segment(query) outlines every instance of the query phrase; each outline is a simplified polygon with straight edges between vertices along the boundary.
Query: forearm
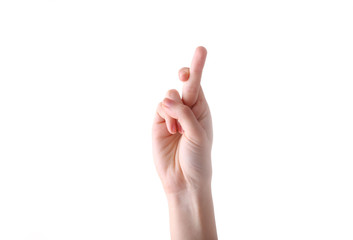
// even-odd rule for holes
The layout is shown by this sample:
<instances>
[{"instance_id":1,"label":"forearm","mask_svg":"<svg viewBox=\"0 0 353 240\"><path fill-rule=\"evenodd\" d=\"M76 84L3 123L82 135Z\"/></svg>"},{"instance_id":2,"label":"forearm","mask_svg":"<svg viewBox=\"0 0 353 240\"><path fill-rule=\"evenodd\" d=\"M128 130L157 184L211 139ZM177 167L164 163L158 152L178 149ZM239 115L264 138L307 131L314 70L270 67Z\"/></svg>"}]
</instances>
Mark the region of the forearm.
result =
<instances>
[{"instance_id":1,"label":"forearm","mask_svg":"<svg viewBox=\"0 0 353 240\"><path fill-rule=\"evenodd\" d=\"M217 235L215 221L211 188L210 186L198 191L192 191L194 192L187 191L175 194L169 194L167 195L169 210L170 223L171 239L176 240L213 240L217 239Z\"/></svg>"}]
</instances>

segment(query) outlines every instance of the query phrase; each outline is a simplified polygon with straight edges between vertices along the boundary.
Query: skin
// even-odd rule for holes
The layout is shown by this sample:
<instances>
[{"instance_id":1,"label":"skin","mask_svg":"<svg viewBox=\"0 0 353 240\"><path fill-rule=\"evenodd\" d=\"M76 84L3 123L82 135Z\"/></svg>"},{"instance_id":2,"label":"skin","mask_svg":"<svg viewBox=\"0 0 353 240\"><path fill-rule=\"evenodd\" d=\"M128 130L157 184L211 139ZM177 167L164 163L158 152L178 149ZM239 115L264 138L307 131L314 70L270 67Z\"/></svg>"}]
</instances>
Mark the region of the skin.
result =
<instances>
[{"instance_id":1,"label":"skin","mask_svg":"<svg viewBox=\"0 0 353 240\"><path fill-rule=\"evenodd\" d=\"M212 168L211 163L211 152L213 136L211 113L200 83L207 54L207 50L203 47L197 47L192 60L190 68L184 67L179 70L179 79L184 82L182 92L182 99L177 90L174 89L167 91L165 98L158 104L152 129L153 156L156 168L167 197L169 209L171 237L173 239L191 239L195 240L200 239L217 239L216 229L211 189Z\"/></svg>"}]
</instances>

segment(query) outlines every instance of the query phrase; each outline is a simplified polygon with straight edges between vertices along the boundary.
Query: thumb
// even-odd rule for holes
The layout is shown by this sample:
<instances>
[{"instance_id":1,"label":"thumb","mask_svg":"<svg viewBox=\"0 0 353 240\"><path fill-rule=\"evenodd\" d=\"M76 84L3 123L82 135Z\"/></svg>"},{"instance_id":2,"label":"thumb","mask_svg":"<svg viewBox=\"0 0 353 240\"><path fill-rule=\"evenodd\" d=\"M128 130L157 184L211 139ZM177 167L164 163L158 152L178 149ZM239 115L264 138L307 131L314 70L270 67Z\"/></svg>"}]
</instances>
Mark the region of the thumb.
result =
<instances>
[{"instance_id":1,"label":"thumb","mask_svg":"<svg viewBox=\"0 0 353 240\"><path fill-rule=\"evenodd\" d=\"M162 103L163 106L166 112L172 117L178 120L183 129L186 136L192 140L194 140L198 141L202 139L203 134L203 130L201 126L195 116L190 107L187 106L182 103L177 102L169 98L165 98Z\"/></svg>"}]
</instances>

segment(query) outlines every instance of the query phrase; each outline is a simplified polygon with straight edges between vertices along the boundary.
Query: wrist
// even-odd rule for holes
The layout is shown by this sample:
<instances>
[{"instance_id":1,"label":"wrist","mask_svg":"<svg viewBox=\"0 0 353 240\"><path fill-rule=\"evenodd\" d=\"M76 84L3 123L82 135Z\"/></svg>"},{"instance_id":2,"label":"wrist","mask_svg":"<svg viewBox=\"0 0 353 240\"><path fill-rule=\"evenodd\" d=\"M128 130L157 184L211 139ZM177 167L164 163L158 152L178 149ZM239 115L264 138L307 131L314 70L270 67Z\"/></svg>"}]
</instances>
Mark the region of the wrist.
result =
<instances>
[{"instance_id":1,"label":"wrist","mask_svg":"<svg viewBox=\"0 0 353 240\"><path fill-rule=\"evenodd\" d=\"M212 195L211 190L211 186L207 186L203 188L195 190L187 190L180 192L167 194L169 210L171 232L172 236L179 236L172 239L217 239L214 213Z\"/></svg>"},{"instance_id":2,"label":"wrist","mask_svg":"<svg viewBox=\"0 0 353 240\"><path fill-rule=\"evenodd\" d=\"M197 189L188 190L184 190L179 192L173 193L166 193L167 198L168 202L168 206L171 207L177 206L178 207L193 208L197 208L209 202L212 198L211 186L205 186L205 187Z\"/></svg>"}]
</instances>

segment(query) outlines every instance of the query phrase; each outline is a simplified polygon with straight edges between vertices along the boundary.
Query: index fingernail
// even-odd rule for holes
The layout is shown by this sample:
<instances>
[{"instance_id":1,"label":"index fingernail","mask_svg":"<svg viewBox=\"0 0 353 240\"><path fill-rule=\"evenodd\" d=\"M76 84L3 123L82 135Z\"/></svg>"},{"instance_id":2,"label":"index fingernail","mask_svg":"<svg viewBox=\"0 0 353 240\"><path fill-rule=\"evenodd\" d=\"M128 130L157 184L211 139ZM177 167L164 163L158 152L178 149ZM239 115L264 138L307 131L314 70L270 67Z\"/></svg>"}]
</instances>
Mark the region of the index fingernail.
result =
<instances>
[{"instance_id":1,"label":"index fingernail","mask_svg":"<svg viewBox=\"0 0 353 240\"><path fill-rule=\"evenodd\" d=\"M188 80L189 76L189 72L188 69L186 69L181 71L180 70L179 76L180 80L184 81Z\"/></svg>"}]
</instances>

